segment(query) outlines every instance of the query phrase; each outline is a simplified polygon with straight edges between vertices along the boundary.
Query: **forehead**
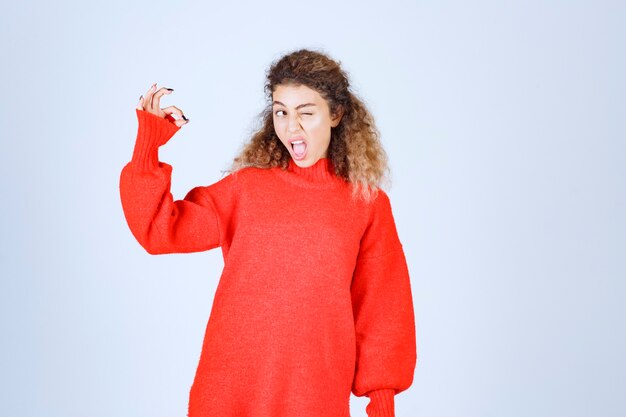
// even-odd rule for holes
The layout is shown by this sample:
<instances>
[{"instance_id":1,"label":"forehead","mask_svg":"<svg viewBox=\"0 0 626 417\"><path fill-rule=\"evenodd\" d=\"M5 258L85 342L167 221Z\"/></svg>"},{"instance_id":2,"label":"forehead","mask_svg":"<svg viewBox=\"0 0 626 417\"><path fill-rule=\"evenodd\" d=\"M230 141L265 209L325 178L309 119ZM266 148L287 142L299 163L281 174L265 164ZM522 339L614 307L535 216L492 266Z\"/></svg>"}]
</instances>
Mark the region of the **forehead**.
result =
<instances>
[{"instance_id":1,"label":"forehead","mask_svg":"<svg viewBox=\"0 0 626 417\"><path fill-rule=\"evenodd\" d=\"M295 86L293 85L278 85L272 95L273 100L282 102L285 105L294 107L302 103L310 102L318 104L322 104L324 101L318 92L306 86L302 85Z\"/></svg>"}]
</instances>

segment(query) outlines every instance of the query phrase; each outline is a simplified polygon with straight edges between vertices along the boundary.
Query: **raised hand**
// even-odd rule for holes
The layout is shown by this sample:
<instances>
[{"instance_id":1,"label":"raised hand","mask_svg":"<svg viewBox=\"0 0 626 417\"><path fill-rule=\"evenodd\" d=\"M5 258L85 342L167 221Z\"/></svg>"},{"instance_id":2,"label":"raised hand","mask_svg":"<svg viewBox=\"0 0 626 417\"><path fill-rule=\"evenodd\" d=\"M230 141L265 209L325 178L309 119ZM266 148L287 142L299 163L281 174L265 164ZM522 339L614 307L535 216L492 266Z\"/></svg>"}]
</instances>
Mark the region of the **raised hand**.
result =
<instances>
[{"instance_id":1,"label":"raised hand","mask_svg":"<svg viewBox=\"0 0 626 417\"><path fill-rule=\"evenodd\" d=\"M160 107L160 99L163 95L172 93L174 89L161 87L157 90L155 82L145 94L141 96L137 105L137 109L149 112L162 118L168 118L179 127L188 123L189 121L178 107L174 106L169 106L162 109ZM174 118L172 114L176 114L179 118Z\"/></svg>"}]
</instances>

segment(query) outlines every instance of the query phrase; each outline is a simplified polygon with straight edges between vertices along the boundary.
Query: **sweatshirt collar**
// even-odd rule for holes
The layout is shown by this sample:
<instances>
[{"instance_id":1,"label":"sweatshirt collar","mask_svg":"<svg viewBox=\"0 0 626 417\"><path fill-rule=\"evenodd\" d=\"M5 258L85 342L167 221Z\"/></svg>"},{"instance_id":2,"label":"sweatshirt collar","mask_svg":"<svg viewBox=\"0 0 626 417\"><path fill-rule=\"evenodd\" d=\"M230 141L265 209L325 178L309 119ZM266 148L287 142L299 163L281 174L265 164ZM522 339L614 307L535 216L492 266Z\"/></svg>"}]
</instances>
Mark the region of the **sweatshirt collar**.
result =
<instances>
[{"instance_id":1,"label":"sweatshirt collar","mask_svg":"<svg viewBox=\"0 0 626 417\"><path fill-rule=\"evenodd\" d=\"M299 167L292 158L289 160L289 164L287 168L288 171L313 182L325 182L334 179L335 173L332 163L328 157L322 157L312 165L308 167Z\"/></svg>"}]
</instances>

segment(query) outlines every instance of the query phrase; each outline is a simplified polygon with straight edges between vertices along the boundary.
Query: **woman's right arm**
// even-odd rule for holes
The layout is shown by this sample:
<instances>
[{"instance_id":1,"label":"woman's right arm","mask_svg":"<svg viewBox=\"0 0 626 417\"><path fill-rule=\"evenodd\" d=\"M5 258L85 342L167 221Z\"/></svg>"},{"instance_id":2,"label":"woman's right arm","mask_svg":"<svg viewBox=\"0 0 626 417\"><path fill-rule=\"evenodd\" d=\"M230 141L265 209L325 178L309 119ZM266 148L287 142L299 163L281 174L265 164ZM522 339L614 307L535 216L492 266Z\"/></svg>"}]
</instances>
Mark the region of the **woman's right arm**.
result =
<instances>
[{"instance_id":1,"label":"woman's right arm","mask_svg":"<svg viewBox=\"0 0 626 417\"><path fill-rule=\"evenodd\" d=\"M153 113L154 106L158 107L158 93L167 94L160 89L151 97L147 94L143 101L151 104L144 107L141 100L136 110L138 121L138 131L132 158L122 169L119 184L121 201L125 217L132 233L141 246L150 254L183 253L204 251L220 246L224 216L230 212L233 192L232 175L228 175L210 186L194 187L182 200L174 200L171 191L171 178L172 166L158 160L158 148L169 140L187 120L174 119L170 113L183 114L172 106L165 109L159 109L164 116ZM155 85L149 91L154 91Z\"/></svg>"}]
</instances>

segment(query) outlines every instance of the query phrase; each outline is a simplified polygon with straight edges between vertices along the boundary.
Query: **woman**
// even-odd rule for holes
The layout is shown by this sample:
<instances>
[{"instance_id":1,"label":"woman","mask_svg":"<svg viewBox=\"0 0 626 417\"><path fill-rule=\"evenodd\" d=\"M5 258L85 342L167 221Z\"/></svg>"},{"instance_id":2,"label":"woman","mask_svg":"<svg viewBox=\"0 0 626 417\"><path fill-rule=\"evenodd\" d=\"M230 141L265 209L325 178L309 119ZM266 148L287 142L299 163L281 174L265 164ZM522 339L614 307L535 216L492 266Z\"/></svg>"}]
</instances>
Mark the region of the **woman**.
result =
<instances>
[{"instance_id":1,"label":"woman","mask_svg":"<svg viewBox=\"0 0 626 417\"><path fill-rule=\"evenodd\" d=\"M188 417L240 416L263 417L349 417L349 394L370 397L366 410L370 417L394 416L394 395L410 387L417 359L414 314L409 275L403 249L397 233L388 195L378 187L388 166L371 114L350 90L348 78L337 62L322 53L304 49L292 52L273 63L266 76L267 107L262 115L263 124L235 159L229 174L211 185L192 188L183 199L174 201L170 189L172 166L158 160L158 149L189 121L175 105L160 109L160 98L173 90L152 86L137 104L138 132L131 161L121 170L120 187L122 206L132 234L149 254L186 253L222 248L224 264L207 325L197 371L189 395Z\"/></svg>"}]
</instances>

